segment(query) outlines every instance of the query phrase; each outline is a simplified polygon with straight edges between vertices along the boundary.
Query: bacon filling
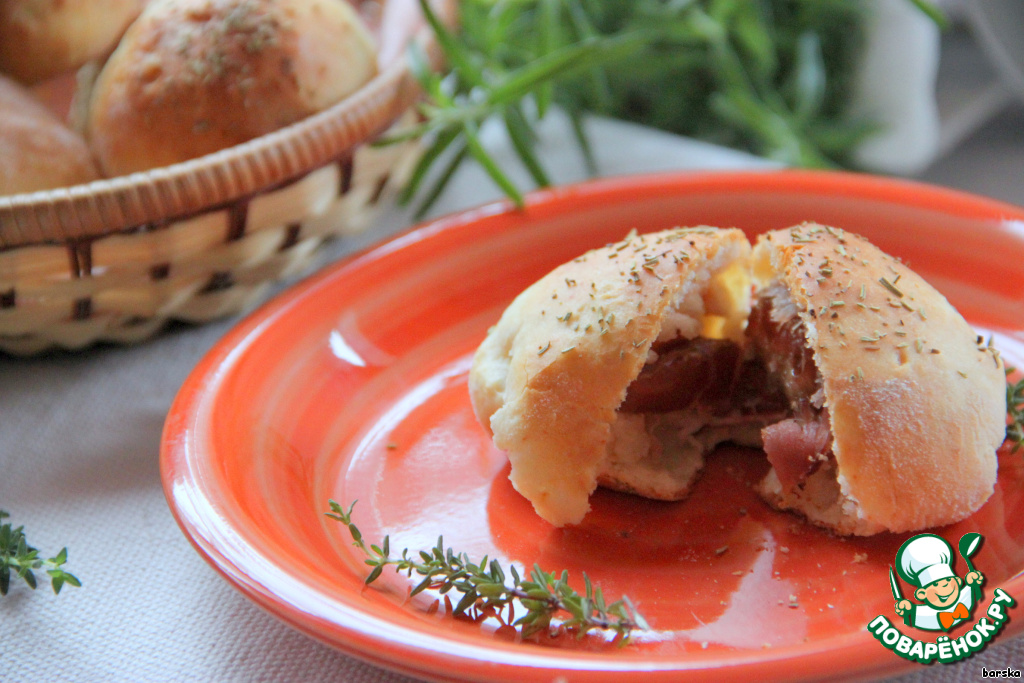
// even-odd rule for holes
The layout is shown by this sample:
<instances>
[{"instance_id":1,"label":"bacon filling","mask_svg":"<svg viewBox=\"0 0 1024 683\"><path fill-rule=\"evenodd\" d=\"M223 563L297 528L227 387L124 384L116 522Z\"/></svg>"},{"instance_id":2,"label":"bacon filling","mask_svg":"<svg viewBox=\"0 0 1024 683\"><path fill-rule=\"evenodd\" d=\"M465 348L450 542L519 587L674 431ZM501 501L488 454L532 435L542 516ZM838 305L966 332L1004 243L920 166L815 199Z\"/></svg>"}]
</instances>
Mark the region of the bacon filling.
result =
<instances>
[{"instance_id":1,"label":"bacon filling","mask_svg":"<svg viewBox=\"0 0 1024 683\"><path fill-rule=\"evenodd\" d=\"M831 432L826 421L806 421L790 418L766 427L762 431L763 447L770 463L774 468L784 490L789 491L801 483L825 462L831 449Z\"/></svg>"},{"instance_id":2,"label":"bacon filling","mask_svg":"<svg viewBox=\"0 0 1024 683\"><path fill-rule=\"evenodd\" d=\"M794 489L831 457L832 435L827 412L822 409L823 396L820 375L814 362L812 350L806 344L806 331L784 287L776 284L762 292L754 306L749 319L747 333L755 354L766 364L770 373L778 378L789 401L791 418L764 427L762 431L764 450L778 477L784 491Z\"/></svg>"},{"instance_id":3,"label":"bacon filling","mask_svg":"<svg viewBox=\"0 0 1024 683\"><path fill-rule=\"evenodd\" d=\"M779 417L785 414L788 402L780 387L770 376L763 363L755 358L744 358L741 346L733 341L717 339L696 338L657 342L651 347L657 358L648 363L629 387L620 411L628 413L662 413L693 408L708 415L712 424L760 420L767 416Z\"/></svg>"},{"instance_id":4,"label":"bacon filling","mask_svg":"<svg viewBox=\"0 0 1024 683\"><path fill-rule=\"evenodd\" d=\"M668 412L686 409L699 402L703 404L715 404L727 399L734 382L741 353L739 345L732 341L701 338L679 339L655 343L652 349L657 356L656 360L647 364L628 388L626 399L619 410L631 413Z\"/></svg>"},{"instance_id":5,"label":"bacon filling","mask_svg":"<svg viewBox=\"0 0 1024 683\"><path fill-rule=\"evenodd\" d=\"M749 342L746 354L736 342L718 339L677 339L655 343L652 349L654 356L630 386L620 411L630 413L660 413L690 409L708 414L708 426L759 422L765 452L785 491L794 489L831 457L832 435L827 413L822 408L821 380L810 349L806 345L804 327L783 286L774 286L762 292L751 312L746 333Z\"/></svg>"}]
</instances>

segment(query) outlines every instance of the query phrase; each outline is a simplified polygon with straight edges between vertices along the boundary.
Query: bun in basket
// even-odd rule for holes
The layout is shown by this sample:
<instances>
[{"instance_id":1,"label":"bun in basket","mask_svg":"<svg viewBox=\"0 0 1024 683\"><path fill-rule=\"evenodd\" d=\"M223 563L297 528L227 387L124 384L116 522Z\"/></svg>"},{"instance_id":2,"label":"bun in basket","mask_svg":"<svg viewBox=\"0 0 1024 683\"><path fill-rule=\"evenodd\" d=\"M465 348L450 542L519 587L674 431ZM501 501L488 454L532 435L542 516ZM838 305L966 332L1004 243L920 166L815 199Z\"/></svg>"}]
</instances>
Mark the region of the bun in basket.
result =
<instances>
[{"instance_id":1,"label":"bun in basket","mask_svg":"<svg viewBox=\"0 0 1024 683\"><path fill-rule=\"evenodd\" d=\"M752 253L739 230L683 229L637 236L592 252L558 268L520 294L478 349L470 376L470 395L479 421L491 430L496 445L509 453L512 485L532 502L539 515L557 526L579 523L589 508L588 497L598 484L656 499L675 500L686 497L710 450L723 441L763 447L771 468L757 489L772 506L802 513L809 521L842 534L868 535L884 531L908 531L958 521L978 509L992 493L996 475L995 451L1005 436L1005 381L1002 362L943 297L915 273L862 238L830 227L808 224L762 235Z\"/></svg>"},{"instance_id":2,"label":"bun in basket","mask_svg":"<svg viewBox=\"0 0 1024 683\"><path fill-rule=\"evenodd\" d=\"M376 73L376 53L372 39L354 9L344 0L153 0L129 29L98 75L89 96L85 124L87 136L106 175L115 176L185 161L245 142L288 125L335 104L369 80Z\"/></svg>"},{"instance_id":3,"label":"bun in basket","mask_svg":"<svg viewBox=\"0 0 1024 683\"><path fill-rule=\"evenodd\" d=\"M92 181L99 177L99 172L83 139L64 125L41 103L35 100L27 90L16 83L0 76L0 196L64 187Z\"/></svg>"},{"instance_id":4,"label":"bun in basket","mask_svg":"<svg viewBox=\"0 0 1024 683\"><path fill-rule=\"evenodd\" d=\"M0 5L0 71L26 84L34 84L78 68L90 60L102 56L112 49L123 31L141 10L145 0L4 0Z\"/></svg>"}]
</instances>

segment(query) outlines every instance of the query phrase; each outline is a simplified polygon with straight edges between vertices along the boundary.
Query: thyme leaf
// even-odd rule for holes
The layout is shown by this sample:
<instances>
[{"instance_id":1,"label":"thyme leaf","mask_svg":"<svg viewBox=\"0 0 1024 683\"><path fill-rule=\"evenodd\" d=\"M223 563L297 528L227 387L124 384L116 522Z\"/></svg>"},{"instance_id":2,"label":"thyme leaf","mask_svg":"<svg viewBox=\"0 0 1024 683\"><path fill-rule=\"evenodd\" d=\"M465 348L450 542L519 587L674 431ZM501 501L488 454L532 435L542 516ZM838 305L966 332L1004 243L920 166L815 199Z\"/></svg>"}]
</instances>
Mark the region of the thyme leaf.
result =
<instances>
[{"instance_id":1,"label":"thyme leaf","mask_svg":"<svg viewBox=\"0 0 1024 683\"><path fill-rule=\"evenodd\" d=\"M388 566L411 577L414 573L423 578L410 592L410 597L426 590L434 590L443 595L453 591L461 596L453 609L454 616L493 616L503 623L519 628L523 638L536 637L550 631L553 625L558 629L573 633L579 638L594 630L614 631L616 641L625 645L634 630L650 628L627 596L608 604L600 587L593 585L587 575L583 573L584 593L580 594L570 586L568 571L558 575L546 572L535 564L527 576L521 576L514 566L510 565L508 574L498 561L485 557L475 563L466 553L457 553L439 537L435 548L413 552L404 548L398 556L391 555L389 537L385 535L382 544L368 544L351 518L355 502L346 508L332 499L326 516L346 526L354 545L366 555L365 563L372 568L364 582L368 585L381 576L383 569ZM516 620L516 605L527 610Z\"/></svg>"},{"instance_id":2,"label":"thyme leaf","mask_svg":"<svg viewBox=\"0 0 1024 683\"><path fill-rule=\"evenodd\" d=\"M0 595L7 595L12 578L23 580L32 590L38 586L35 571L43 569L48 576L55 594L59 594L65 584L77 587L81 586L79 579L62 568L67 560L67 549L63 548L56 556L46 559L40 557L38 550L28 544L23 526L14 527L8 522L2 522L0 526ZM0 509L0 521L9 517L9 513Z\"/></svg>"},{"instance_id":3,"label":"thyme leaf","mask_svg":"<svg viewBox=\"0 0 1024 683\"><path fill-rule=\"evenodd\" d=\"M1005 370L1007 375L1006 398L1007 405L1008 423L1006 431L1006 438L1012 443L1011 453L1015 453L1024 446L1024 378L1014 382L1009 381L1010 376L1018 371L1014 367L1006 366Z\"/></svg>"}]
</instances>

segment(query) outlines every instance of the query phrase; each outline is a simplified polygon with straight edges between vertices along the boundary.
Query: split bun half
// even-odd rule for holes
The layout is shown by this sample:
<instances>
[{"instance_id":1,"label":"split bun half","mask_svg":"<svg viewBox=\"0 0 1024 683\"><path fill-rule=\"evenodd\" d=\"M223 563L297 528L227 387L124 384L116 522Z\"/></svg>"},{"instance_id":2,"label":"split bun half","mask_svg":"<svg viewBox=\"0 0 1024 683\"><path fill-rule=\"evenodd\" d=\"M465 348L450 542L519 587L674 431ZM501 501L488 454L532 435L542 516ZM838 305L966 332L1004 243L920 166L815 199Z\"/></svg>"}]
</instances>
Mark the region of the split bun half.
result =
<instances>
[{"instance_id":1,"label":"split bun half","mask_svg":"<svg viewBox=\"0 0 1024 683\"><path fill-rule=\"evenodd\" d=\"M684 498L703 461L703 449L685 443L670 453L635 415L618 412L629 387L643 369L653 344L661 337L698 337L706 323L718 326L722 336L739 340L749 308L749 286L730 287L727 273L745 274L751 248L741 231L694 228L647 235L630 235L620 242L586 254L554 270L517 297L478 349L470 377L470 392L478 420L492 431L496 446L506 451L512 464L511 479L516 489L532 502L539 515L556 526L579 523L589 508L588 498L599 483L660 499Z\"/></svg>"},{"instance_id":2,"label":"split bun half","mask_svg":"<svg viewBox=\"0 0 1024 683\"><path fill-rule=\"evenodd\" d=\"M793 488L782 487L775 467L761 485L761 492L774 506L800 511L813 522L844 534L868 535L884 531L903 532L946 524L968 517L990 497L996 480L996 450L1005 438L1005 374L1001 360L942 295L907 266L856 235L812 224L765 234L755 248L753 269L759 292L780 283L790 295L823 385L823 408L832 424L832 463L817 471L818 479Z\"/></svg>"},{"instance_id":3,"label":"split bun half","mask_svg":"<svg viewBox=\"0 0 1024 683\"><path fill-rule=\"evenodd\" d=\"M698 477L706 455L723 440L764 448L772 467L758 488L763 498L777 508L799 512L816 524L845 535L908 531L954 522L976 511L994 491L997 449L1005 433L1005 380L1002 362L940 293L904 265L861 238L834 228L810 223L761 235L753 250L741 231L699 227L636 235L593 251L555 269L516 298L478 349L469 378L471 400L478 418L511 461L510 481L544 519L557 526L579 523L589 509L589 495L600 485L662 500L684 499Z\"/></svg>"}]
</instances>

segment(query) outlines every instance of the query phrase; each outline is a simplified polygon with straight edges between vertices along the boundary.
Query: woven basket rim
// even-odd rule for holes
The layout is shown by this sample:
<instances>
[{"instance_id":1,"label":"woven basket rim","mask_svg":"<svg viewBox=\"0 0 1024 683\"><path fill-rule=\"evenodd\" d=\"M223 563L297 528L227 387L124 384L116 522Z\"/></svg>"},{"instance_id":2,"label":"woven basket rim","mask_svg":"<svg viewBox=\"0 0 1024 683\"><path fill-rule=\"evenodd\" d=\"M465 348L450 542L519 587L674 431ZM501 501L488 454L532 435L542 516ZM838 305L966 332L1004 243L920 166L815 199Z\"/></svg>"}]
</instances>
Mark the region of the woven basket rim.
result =
<instances>
[{"instance_id":1,"label":"woven basket rim","mask_svg":"<svg viewBox=\"0 0 1024 683\"><path fill-rule=\"evenodd\" d=\"M386 129L421 93L407 59L396 58L357 91L336 104L291 125L233 147L173 165L68 187L12 195L0 196L0 249L40 244L57 243L100 237L145 225L188 217L282 184L345 156L352 148ZM422 19L408 42L418 41L436 63L438 50L432 32ZM454 17L454 0L432 0L447 21Z\"/></svg>"}]
</instances>

